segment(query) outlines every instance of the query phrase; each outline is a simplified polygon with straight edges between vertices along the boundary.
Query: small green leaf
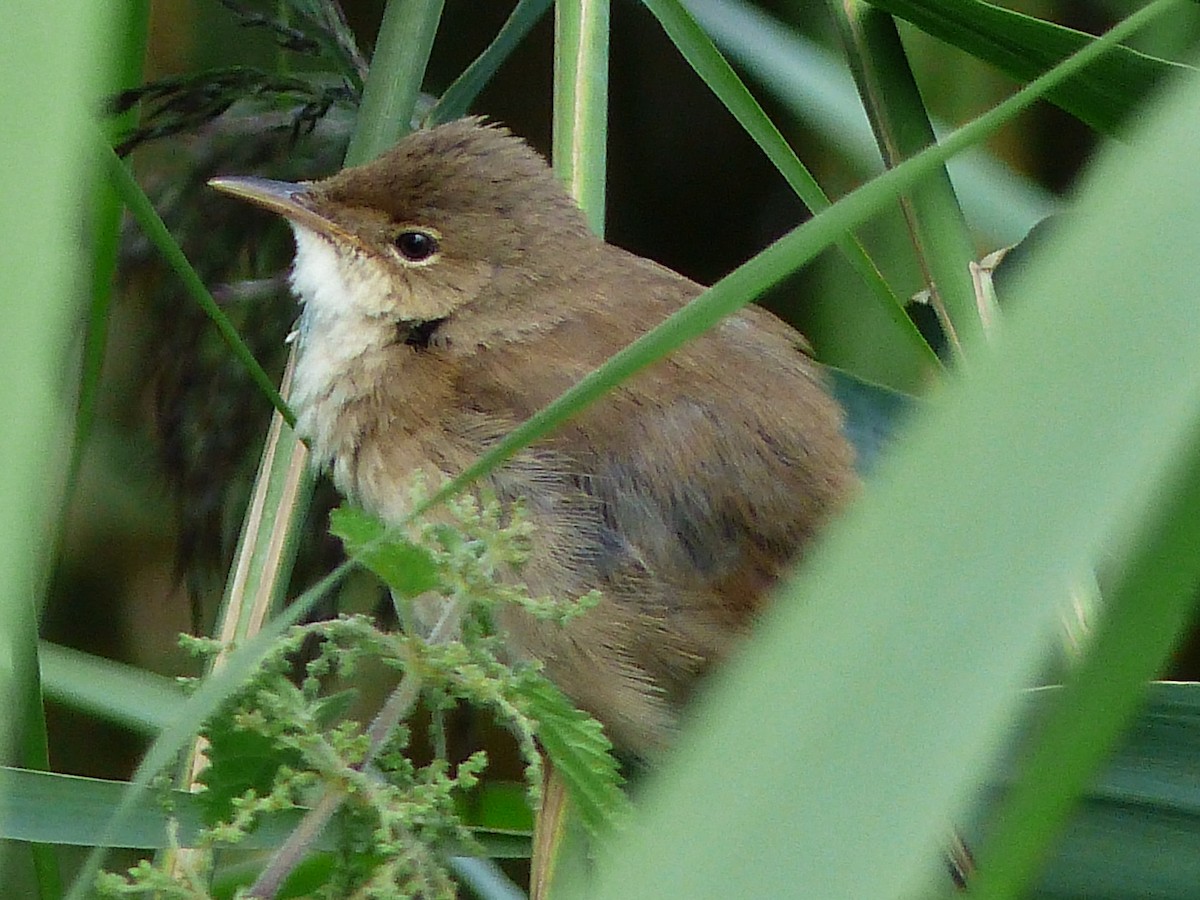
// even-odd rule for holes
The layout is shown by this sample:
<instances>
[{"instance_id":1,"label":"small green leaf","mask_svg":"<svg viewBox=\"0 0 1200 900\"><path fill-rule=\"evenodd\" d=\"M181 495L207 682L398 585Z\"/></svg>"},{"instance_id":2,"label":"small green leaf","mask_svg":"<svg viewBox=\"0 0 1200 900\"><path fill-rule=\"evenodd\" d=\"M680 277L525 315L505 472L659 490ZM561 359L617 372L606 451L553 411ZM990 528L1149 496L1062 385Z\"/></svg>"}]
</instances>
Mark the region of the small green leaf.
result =
<instances>
[{"instance_id":1,"label":"small green leaf","mask_svg":"<svg viewBox=\"0 0 1200 900\"><path fill-rule=\"evenodd\" d=\"M527 704L527 712L537 723L537 736L565 783L581 821L589 833L598 837L608 833L624 816L628 808L628 800L621 788L623 782L618 763L612 753L612 746L599 723L588 714L576 708L554 685L538 674L530 672L517 689Z\"/></svg>"},{"instance_id":2,"label":"small green leaf","mask_svg":"<svg viewBox=\"0 0 1200 900\"><path fill-rule=\"evenodd\" d=\"M209 765L197 779L208 788L200 795L205 824L211 826L227 820L234 814L233 801L252 789L260 797L271 791L276 774L281 766L298 767L304 764L301 755L294 749L281 747L262 733L235 728L226 716L214 720L214 727L208 735L210 744L207 753Z\"/></svg>"},{"instance_id":3,"label":"small green leaf","mask_svg":"<svg viewBox=\"0 0 1200 900\"><path fill-rule=\"evenodd\" d=\"M440 582L437 563L429 551L390 533L384 523L362 511L344 505L331 513L330 531L342 540L348 552L385 582L398 595L411 598L438 587Z\"/></svg>"},{"instance_id":4,"label":"small green leaf","mask_svg":"<svg viewBox=\"0 0 1200 900\"><path fill-rule=\"evenodd\" d=\"M348 716L354 703L359 699L359 691L355 689L346 689L325 697L318 701L313 712L314 720L319 726L324 728L331 727L335 722Z\"/></svg>"}]
</instances>

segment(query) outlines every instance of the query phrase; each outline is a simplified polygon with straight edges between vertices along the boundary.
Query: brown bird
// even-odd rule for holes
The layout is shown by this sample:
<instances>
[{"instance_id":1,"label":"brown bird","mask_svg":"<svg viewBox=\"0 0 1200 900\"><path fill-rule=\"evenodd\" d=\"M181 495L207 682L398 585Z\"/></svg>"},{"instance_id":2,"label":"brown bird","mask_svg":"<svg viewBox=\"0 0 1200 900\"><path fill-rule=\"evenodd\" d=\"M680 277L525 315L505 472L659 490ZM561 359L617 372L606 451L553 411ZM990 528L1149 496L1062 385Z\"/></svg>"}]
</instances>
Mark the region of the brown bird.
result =
<instances>
[{"instance_id":1,"label":"brown bird","mask_svg":"<svg viewBox=\"0 0 1200 900\"><path fill-rule=\"evenodd\" d=\"M543 159L505 129L469 119L409 135L381 158L315 183L292 184L253 178L216 178L213 186L283 215L294 229L297 248L292 284L303 304L293 393L299 432L348 498L393 523L405 515L412 473L454 477L511 430L615 353L702 293L700 284L597 238ZM753 622L780 573L794 561L855 484L852 452L841 431L841 413L795 331L763 309L750 306L630 380L547 438L488 476L487 485L502 501L522 500L536 529L532 557L521 574L533 595L573 597L598 588L600 604L562 627L509 609L498 623L514 653L543 661L547 677L601 721L617 746L646 758L670 743L680 709L702 674L729 654Z\"/></svg>"}]
</instances>

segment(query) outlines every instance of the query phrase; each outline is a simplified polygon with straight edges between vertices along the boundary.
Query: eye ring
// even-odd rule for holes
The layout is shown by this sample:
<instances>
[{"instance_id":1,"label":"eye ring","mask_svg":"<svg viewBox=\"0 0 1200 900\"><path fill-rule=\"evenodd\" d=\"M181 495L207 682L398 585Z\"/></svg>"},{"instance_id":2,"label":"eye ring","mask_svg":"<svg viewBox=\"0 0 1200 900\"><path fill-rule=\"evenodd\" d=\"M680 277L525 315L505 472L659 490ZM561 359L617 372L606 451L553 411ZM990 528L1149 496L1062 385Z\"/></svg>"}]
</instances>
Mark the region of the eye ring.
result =
<instances>
[{"instance_id":1,"label":"eye ring","mask_svg":"<svg viewBox=\"0 0 1200 900\"><path fill-rule=\"evenodd\" d=\"M406 261L412 263L423 263L428 261L436 255L439 249L438 237L430 231L414 228L408 228L399 232L394 239L393 243L400 256Z\"/></svg>"}]
</instances>

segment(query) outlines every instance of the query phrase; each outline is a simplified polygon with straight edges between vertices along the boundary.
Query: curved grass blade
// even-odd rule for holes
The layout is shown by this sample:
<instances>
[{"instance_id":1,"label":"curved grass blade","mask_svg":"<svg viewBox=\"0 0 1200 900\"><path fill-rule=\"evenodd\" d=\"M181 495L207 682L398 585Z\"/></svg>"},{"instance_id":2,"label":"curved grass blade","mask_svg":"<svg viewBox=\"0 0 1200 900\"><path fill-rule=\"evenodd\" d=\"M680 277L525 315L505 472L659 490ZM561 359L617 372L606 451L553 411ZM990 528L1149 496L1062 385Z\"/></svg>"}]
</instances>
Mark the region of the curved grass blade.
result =
<instances>
[{"instance_id":1,"label":"curved grass blade","mask_svg":"<svg viewBox=\"0 0 1200 900\"><path fill-rule=\"evenodd\" d=\"M991 64L1020 82L1027 82L1095 40L1094 36L979 0L867 0L875 6ZM1140 106L1167 76L1189 71L1191 67L1147 55L1126 47L1116 46L1079 74L1048 92L1045 98L1107 136L1119 136L1129 114Z\"/></svg>"},{"instance_id":2,"label":"curved grass blade","mask_svg":"<svg viewBox=\"0 0 1200 900\"><path fill-rule=\"evenodd\" d=\"M874 174L882 166L871 128L852 80L840 58L787 25L742 0L687 0L687 8L723 51L791 115L808 124L860 169ZM1055 199L1028 179L1016 174L981 148L947 161L955 188L972 225L989 237L992 247L1015 244L1037 223L1056 210ZM941 136L951 129L934 121L934 130Z\"/></svg>"},{"instance_id":3,"label":"curved grass blade","mask_svg":"<svg viewBox=\"0 0 1200 900\"><path fill-rule=\"evenodd\" d=\"M125 164L108 145L103 144L101 154L115 189L148 238L180 278L186 290L208 316L237 359L263 394L291 427L295 425L295 416L280 394L273 381L264 371L223 311L219 307L182 251Z\"/></svg>"},{"instance_id":4,"label":"curved grass blade","mask_svg":"<svg viewBox=\"0 0 1200 900\"><path fill-rule=\"evenodd\" d=\"M455 120L466 116L479 93L489 82L503 63L549 9L554 0L520 0L491 43L444 92L425 118L425 125L430 126Z\"/></svg>"},{"instance_id":5,"label":"curved grass blade","mask_svg":"<svg viewBox=\"0 0 1200 900\"><path fill-rule=\"evenodd\" d=\"M419 515L447 499L586 408L615 386L699 335L811 260L814 256L848 230L856 228L886 204L957 153L975 145L1044 95L1046 91L1074 75L1121 39L1184 0L1155 0L1104 36L988 112L953 133L939 143L866 184L783 237L724 278L650 332L630 344L512 432L458 476L442 487L413 515Z\"/></svg>"},{"instance_id":6,"label":"curved grass blade","mask_svg":"<svg viewBox=\"0 0 1200 900\"><path fill-rule=\"evenodd\" d=\"M814 214L828 208L830 200L720 52L679 0L643 0L644 4L659 21L666 33L686 60L753 139L799 197ZM834 242L861 278L892 327L892 352L905 354L913 359L909 369L929 375L941 368L937 359L904 312L900 301L856 237L848 231Z\"/></svg>"},{"instance_id":7,"label":"curved grass blade","mask_svg":"<svg viewBox=\"0 0 1200 900\"><path fill-rule=\"evenodd\" d=\"M1191 163L1200 122L1200 79L1192 80L1154 115L1132 149L1111 152L1092 174L1076 215L1024 285L997 350L980 354L962 380L950 382L879 470L868 495L808 558L804 580L785 590L757 641L714 689L661 783L647 787L644 810L615 851L593 897L728 896L911 897L929 889L946 829L980 779L1021 705L1019 688L1036 675L1054 638L1059 616L1057 593L1074 572L1098 559L1170 481L1180 458L1193 458L1200 398L1200 308L1194 303L1192 224L1200 222L1200 173ZM1123 241L1117 246L1105 239L1115 218L1123 221ZM1136 323L1127 313L1130 295L1140 297Z\"/></svg>"},{"instance_id":8,"label":"curved grass blade","mask_svg":"<svg viewBox=\"0 0 1200 900\"><path fill-rule=\"evenodd\" d=\"M1200 467L1200 429L1194 429L1189 441L1191 454L1167 491L1162 492L1145 533L1134 541L1135 548L1115 586L1107 592L1104 612L1086 654L1062 691L1055 693L1051 715L1032 747L1017 785L996 811L994 830L980 850L978 878L972 883L972 895L987 900L1022 895L1044 863L1047 849L1065 823L1070 811L1108 755L1108 751L1142 701L1147 683L1167 665L1170 655L1194 615L1197 587L1200 583Z\"/></svg>"},{"instance_id":9,"label":"curved grass blade","mask_svg":"<svg viewBox=\"0 0 1200 900\"><path fill-rule=\"evenodd\" d=\"M844 0L830 4L843 36L848 58L887 166L892 167L937 141L893 18L859 0ZM974 243L947 172L943 167L905 193L900 203L930 299L954 356L961 357L963 345L975 339L983 330L969 267L976 257Z\"/></svg>"}]
</instances>

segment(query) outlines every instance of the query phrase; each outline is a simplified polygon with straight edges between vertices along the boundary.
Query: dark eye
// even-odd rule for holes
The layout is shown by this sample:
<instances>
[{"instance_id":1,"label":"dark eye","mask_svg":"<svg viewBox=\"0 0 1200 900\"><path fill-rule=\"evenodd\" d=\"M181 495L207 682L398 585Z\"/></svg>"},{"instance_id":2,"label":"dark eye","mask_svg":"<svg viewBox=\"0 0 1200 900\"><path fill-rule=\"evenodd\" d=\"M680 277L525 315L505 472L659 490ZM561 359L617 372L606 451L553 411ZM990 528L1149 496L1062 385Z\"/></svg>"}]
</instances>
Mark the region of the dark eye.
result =
<instances>
[{"instance_id":1,"label":"dark eye","mask_svg":"<svg viewBox=\"0 0 1200 900\"><path fill-rule=\"evenodd\" d=\"M393 242L403 258L411 262L420 262L428 259L438 251L438 241L434 236L427 232L419 230L406 230L399 233Z\"/></svg>"}]
</instances>

